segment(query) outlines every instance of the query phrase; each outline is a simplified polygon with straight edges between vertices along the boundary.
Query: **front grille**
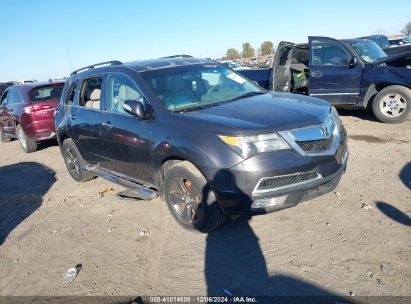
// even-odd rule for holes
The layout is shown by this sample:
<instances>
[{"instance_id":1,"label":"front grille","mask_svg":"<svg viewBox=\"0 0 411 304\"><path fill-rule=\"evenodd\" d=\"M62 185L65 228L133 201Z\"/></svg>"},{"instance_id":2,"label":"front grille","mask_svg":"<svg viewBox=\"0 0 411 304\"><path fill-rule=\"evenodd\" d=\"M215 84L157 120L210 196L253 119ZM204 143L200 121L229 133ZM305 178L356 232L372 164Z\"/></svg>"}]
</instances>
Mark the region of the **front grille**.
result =
<instances>
[{"instance_id":1,"label":"front grille","mask_svg":"<svg viewBox=\"0 0 411 304\"><path fill-rule=\"evenodd\" d=\"M266 190L273 189L290 185L299 183L304 182L308 180L314 179L318 177L318 173L314 172L306 172L304 173L300 173L294 174L275 177L265 178L261 180L257 188L257 190Z\"/></svg>"},{"instance_id":2,"label":"front grille","mask_svg":"<svg viewBox=\"0 0 411 304\"><path fill-rule=\"evenodd\" d=\"M330 138L314 140L300 141L296 141L296 142L301 149L306 152L322 152L328 150L331 146L333 142L333 136L328 137Z\"/></svg>"}]
</instances>

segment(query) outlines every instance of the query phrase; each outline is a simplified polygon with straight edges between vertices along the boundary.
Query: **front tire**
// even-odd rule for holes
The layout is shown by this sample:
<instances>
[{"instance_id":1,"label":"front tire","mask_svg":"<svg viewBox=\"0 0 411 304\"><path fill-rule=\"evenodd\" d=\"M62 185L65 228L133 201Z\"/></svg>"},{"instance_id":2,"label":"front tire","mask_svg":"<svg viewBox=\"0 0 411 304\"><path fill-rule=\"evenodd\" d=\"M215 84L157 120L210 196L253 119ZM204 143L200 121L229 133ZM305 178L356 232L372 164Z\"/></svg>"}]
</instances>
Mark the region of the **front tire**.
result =
<instances>
[{"instance_id":1,"label":"front tire","mask_svg":"<svg viewBox=\"0 0 411 304\"><path fill-rule=\"evenodd\" d=\"M16 134L19 140L22 150L26 153L31 153L36 151L37 149L37 142L32 138L28 138L25 133L23 129L19 124L16 128Z\"/></svg>"},{"instance_id":2,"label":"front tire","mask_svg":"<svg viewBox=\"0 0 411 304\"><path fill-rule=\"evenodd\" d=\"M197 230L206 233L215 229L224 223L226 219L226 215L218 205L214 192L210 188L207 181L198 169L194 165L187 161L183 161L168 169L165 176L163 188L164 198L173 216L181 226L189 230Z\"/></svg>"},{"instance_id":3,"label":"front tire","mask_svg":"<svg viewBox=\"0 0 411 304\"><path fill-rule=\"evenodd\" d=\"M84 182L93 179L94 175L89 172L85 171L81 169L81 161L82 159L80 153L77 148L72 139L65 139L62 146L63 150L62 154L68 171L70 175L75 181L80 182Z\"/></svg>"},{"instance_id":4,"label":"front tire","mask_svg":"<svg viewBox=\"0 0 411 304\"><path fill-rule=\"evenodd\" d=\"M411 107L411 90L405 87L396 85L392 85L385 88L378 93L375 98L372 106L373 112L376 118L380 121L386 123L399 123L403 122L408 119Z\"/></svg>"}]
</instances>

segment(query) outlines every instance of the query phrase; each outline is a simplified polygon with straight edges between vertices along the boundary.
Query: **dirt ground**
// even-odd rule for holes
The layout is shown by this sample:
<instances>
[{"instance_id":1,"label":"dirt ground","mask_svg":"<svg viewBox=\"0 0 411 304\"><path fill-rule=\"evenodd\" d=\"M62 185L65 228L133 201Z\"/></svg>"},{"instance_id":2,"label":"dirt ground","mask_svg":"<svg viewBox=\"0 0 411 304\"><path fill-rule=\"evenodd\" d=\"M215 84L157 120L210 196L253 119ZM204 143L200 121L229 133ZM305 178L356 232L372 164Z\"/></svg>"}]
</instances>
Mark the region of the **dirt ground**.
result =
<instances>
[{"instance_id":1,"label":"dirt ground","mask_svg":"<svg viewBox=\"0 0 411 304\"><path fill-rule=\"evenodd\" d=\"M399 125L379 124L369 114L362 112L344 111L340 113L349 133L350 157L347 172L334 192L283 211L232 222L208 235L183 230L173 219L164 202L158 199L151 201L123 201L114 195L123 188L100 178L81 184L72 180L67 172L58 147L53 143L42 146L40 151L30 154L23 153L17 141L0 145L0 295L205 295L209 294L278 295L340 295L344 296L411 295L411 120ZM66 284L63 279L65 272L77 264L82 264L82 269L73 284ZM100 198L99 192L112 186L115 192L106 192Z\"/></svg>"}]
</instances>

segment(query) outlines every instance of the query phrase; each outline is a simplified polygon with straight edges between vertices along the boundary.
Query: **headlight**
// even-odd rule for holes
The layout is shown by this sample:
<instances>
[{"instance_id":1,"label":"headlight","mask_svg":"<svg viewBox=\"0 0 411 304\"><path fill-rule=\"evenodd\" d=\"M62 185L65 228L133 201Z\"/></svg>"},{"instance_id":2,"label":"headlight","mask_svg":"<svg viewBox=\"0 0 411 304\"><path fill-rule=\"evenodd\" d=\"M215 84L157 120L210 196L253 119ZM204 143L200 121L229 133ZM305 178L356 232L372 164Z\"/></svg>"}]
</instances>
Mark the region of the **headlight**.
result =
<instances>
[{"instance_id":1,"label":"headlight","mask_svg":"<svg viewBox=\"0 0 411 304\"><path fill-rule=\"evenodd\" d=\"M282 150L286 149L290 149L290 147L286 141L279 135L275 133L269 134L264 134L252 136L236 137L238 136L227 136L219 135L219 138L229 146L233 150L244 158L248 158L259 153L266 152Z\"/></svg>"},{"instance_id":2,"label":"headlight","mask_svg":"<svg viewBox=\"0 0 411 304\"><path fill-rule=\"evenodd\" d=\"M339 131L341 126L341 121L339 117L338 113L335 107L333 105L331 108L331 113L338 128Z\"/></svg>"}]
</instances>

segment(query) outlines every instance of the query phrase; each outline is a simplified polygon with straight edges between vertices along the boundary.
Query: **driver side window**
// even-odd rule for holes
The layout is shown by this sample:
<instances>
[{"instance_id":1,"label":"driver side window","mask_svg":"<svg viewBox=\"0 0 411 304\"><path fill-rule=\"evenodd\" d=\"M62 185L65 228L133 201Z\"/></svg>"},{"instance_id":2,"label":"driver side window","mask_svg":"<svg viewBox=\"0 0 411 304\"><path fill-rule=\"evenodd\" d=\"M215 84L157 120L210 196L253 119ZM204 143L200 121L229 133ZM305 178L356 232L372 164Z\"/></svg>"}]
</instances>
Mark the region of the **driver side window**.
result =
<instances>
[{"instance_id":1,"label":"driver side window","mask_svg":"<svg viewBox=\"0 0 411 304\"><path fill-rule=\"evenodd\" d=\"M138 100L143 101L143 97L136 85L127 77L122 75L114 74L109 77L108 86L109 86L108 91L108 99L107 110L111 112L126 113L123 107L125 100Z\"/></svg>"},{"instance_id":2,"label":"driver side window","mask_svg":"<svg viewBox=\"0 0 411 304\"><path fill-rule=\"evenodd\" d=\"M340 45L332 41L323 41L314 40L312 43L312 61L311 65L318 66L348 66L350 61L351 57Z\"/></svg>"}]
</instances>

